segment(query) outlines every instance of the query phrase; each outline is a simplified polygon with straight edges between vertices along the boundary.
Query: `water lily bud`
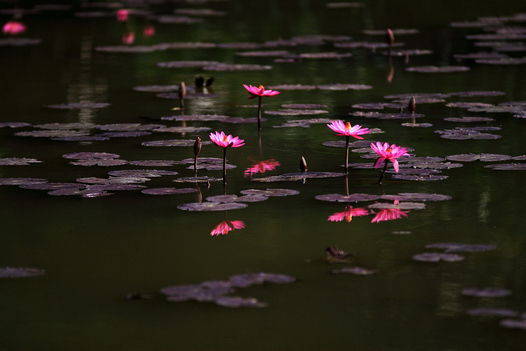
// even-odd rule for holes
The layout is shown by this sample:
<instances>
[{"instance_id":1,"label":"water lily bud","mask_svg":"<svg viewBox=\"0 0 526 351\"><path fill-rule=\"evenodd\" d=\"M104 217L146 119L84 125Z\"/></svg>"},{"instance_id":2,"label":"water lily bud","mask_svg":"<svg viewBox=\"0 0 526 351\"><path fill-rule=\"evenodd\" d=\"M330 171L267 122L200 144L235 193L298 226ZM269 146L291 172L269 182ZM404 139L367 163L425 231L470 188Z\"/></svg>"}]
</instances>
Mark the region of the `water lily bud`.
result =
<instances>
[{"instance_id":1,"label":"water lily bud","mask_svg":"<svg viewBox=\"0 0 526 351\"><path fill-rule=\"evenodd\" d=\"M413 114L415 112L416 106L416 101L414 97L411 97L411 98L408 104L408 109L411 114Z\"/></svg>"},{"instance_id":2,"label":"water lily bud","mask_svg":"<svg viewBox=\"0 0 526 351\"><path fill-rule=\"evenodd\" d=\"M202 145L200 137L197 137L194 143L194 153L196 156L200 153Z\"/></svg>"},{"instance_id":3,"label":"water lily bud","mask_svg":"<svg viewBox=\"0 0 526 351\"><path fill-rule=\"evenodd\" d=\"M202 88L204 85L204 77L202 76L197 76L195 79L195 86L198 88Z\"/></svg>"},{"instance_id":4,"label":"water lily bud","mask_svg":"<svg viewBox=\"0 0 526 351\"><path fill-rule=\"evenodd\" d=\"M215 77L210 77L210 78L206 80L206 87L208 87L212 85L215 79L213 78Z\"/></svg>"},{"instance_id":5,"label":"water lily bud","mask_svg":"<svg viewBox=\"0 0 526 351\"><path fill-rule=\"evenodd\" d=\"M300 171L304 172L307 171L307 164L305 159L302 155L301 159L300 164L299 168L300 166Z\"/></svg>"}]
</instances>

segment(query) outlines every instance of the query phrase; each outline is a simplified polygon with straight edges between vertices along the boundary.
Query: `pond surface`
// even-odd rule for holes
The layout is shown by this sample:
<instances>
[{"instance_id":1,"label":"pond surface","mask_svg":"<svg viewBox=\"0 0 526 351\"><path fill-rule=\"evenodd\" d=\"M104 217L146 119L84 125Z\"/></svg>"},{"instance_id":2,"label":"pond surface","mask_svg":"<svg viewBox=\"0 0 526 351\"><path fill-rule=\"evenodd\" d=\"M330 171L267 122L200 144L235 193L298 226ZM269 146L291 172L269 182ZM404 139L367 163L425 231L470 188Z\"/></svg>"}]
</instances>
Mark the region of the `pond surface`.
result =
<instances>
[{"instance_id":1,"label":"pond surface","mask_svg":"<svg viewBox=\"0 0 526 351\"><path fill-rule=\"evenodd\" d=\"M84 1L68 6L38 6L22 0L15 20L25 25L25 32L0 39L0 76L3 82L0 157L0 204L1 208L0 277L27 273L33 277L1 279L1 350L167 350L255 350L352 348L362 350L513 350L524 344L525 281L526 259L523 206L526 151L523 142L526 112L525 21L520 2L434 1L364 1L359 4L318 1L281 1L251 2L233 1L141 2L114 7ZM372 168L377 158L368 145L377 141L404 146L410 155L400 157L400 174L389 163L382 184L377 184L382 168ZM220 280L206 288L228 285L228 292L210 301L177 301L173 287ZM344 171L345 140L326 126L335 119L370 128L363 142L351 144L348 176ZM222 148L210 142L209 133L220 130L244 140L245 146L227 148L227 183L222 185ZM257 132L257 98L252 100L243 83L280 91L275 97L262 97L262 131ZM199 136L203 143L198 159L197 177L212 177L197 184L193 168L194 142ZM223 210L217 203L232 201L222 195L253 196L236 202L238 209ZM2 3L2 25L13 20L12 2ZM249 307L225 307L234 301L223 296L241 296ZM395 42L389 58L385 29L392 28ZM215 79L209 87L195 87L197 76ZM180 83L185 82L187 93L182 111L178 95ZM116 11L129 8L127 21L117 21ZM415 97L415 115L408 114L410 98ZM250 286L242 288L225 282L231 279ZM72 182L73 192L56 190ZM302 156L308 172L299 174ZM220 211L193 211L197 206ZM111 182L112 189L93 185Z\"/></svg>"}]
</instances>

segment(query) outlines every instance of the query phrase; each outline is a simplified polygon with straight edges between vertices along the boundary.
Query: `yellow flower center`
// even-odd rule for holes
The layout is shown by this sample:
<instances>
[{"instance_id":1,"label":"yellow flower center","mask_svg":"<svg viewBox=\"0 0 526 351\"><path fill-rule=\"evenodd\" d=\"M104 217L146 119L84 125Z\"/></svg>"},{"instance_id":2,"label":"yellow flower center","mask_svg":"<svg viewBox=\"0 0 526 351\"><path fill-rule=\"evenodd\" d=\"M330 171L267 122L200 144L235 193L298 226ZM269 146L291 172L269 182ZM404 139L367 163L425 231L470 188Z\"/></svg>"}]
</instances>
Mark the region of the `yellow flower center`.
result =
<instances>
[{"instance_id":1,"label":"yellow flower center","mask_svg":"<svg viewBox=\"0 0 526 351\"><path fill-rule=\"evenodd\" d=\"M347 222L351 222L352 218L352 214L349 213L349 214L344 217Z\"/></svg>"},{"instance_id":2,"label":"yellow flower center","mask_svg":"<svg viewBox=\"0 0 526 351\"><path fill-rule=\"evenodd\" d=\"M350 122L347 122L345 126L345 130L348 131L352 130L351 129L351 125Z\"/></svg>"}]
</instances>

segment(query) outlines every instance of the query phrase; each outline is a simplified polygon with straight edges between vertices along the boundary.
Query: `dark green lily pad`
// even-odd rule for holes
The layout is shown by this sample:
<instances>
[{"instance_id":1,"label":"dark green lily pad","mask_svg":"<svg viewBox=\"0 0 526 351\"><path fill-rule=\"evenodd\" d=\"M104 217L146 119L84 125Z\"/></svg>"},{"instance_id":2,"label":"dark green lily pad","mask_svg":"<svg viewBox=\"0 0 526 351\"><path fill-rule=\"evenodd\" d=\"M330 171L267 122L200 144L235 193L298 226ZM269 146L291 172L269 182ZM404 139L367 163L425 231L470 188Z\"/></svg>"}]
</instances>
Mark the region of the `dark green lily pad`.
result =
<instances>
[{"instance_id":1,"label":"dark green lily pad","mask_svg":"<svg viewBox=\"0 0 526 351\"><path fill-rule=\"evenodd\" d=\"M112 124L98 125L97 128L104 131L119 132L130 132L147 131L159 128L167 127L165 125L155 124L150 124L128 123L120 123L118 124Z\"/></svg>"},{"instance_id":2,"label":"dark green lily pad","mask_svg":"<svg viewBox=\"0 0 526 351\"><path fill-rule=\"evenodd\" d=\"M178 116L161 117L161 120L174 121L221 121L226 119L230 117L229 116L219 115L181 115L179 116Z\"/></svg>"},{"instance_id":3,"label":"dark green lily pad","mask_svg":"<svg viewBox=\"0 0 526 351\"><path fill-rule=\"evenodd\" d=\"M470 162L479 160L483 162L488 162L505 161L511 159L512 157L508 155L496 154L460 154L458 155L452 155L446 156L446 159L453 161L466 162Z\"/></svg>"},{"instance_id":4,"label":"dark green lily pad","mask_svg":"<svg viewBox=\"0 0 526 351\"><path fill-rule=\"evenodd\" d=\"M239 52L235 54L239 56L250 57L279 57L286 56L290 54L288 51L284 50L262 50L258 51L253 51Z\"/></svg>"},{"instance_id":5,"label":"dark green lily pad","mask_svg":"<svg viewBox=\"0 0 526 351\"><path fill-rule=\"evenodd\" d=\"M151 132L139 131L128 131L124 132L108 132L100 134L101 137L112 138L120 138L135 137L139 137L149 135L151 134Z\"/></svg>"},{"instance_id":6,"label":"dark green lily pad","mask_svg":"<svg viewBox=\"0 0 526 351\"><path fill-rule=\"evenodd\" d=\"M9 37L11 38L0 39L0 47L5 46L26 46L39 44L43 41L40 39L25 38Z\"/></svg>"},{"instance_id":7,"label":"dark green lily pad","mask_svg":"<svg viewBox=\"0 0 526 351\"><path fill-rule=\"evenodd\" d=\"M206 200L210 202L221 203L227 203L236 202L238 198L238 196L234 194L229 194L231 195L219 195L207 197Z\"/></svg>"},{"instance_id":8,"label":"dark green lily pad","mask_svg":"<svg viewBox=\"0 0 526 351\"><path fill-rule=\"evenodd\" d=\"M447 252L481 252L493 250L496 248L496 245L480 244L475 244L453 243L438 243L434 244L429 244L424 247L428 248L439 249L443 249Z\"/></svg>"},{"instance_id":9,"label":"dark green lily pad","mask_svg":"<svg viewBox=\"0 0 526 351\"><path fill-rule=\"evenodd\" d=\"M168 167L172 166L177 163L175 162L177 161L169 160L141 160L137 161L129 161L130 166L131 165L137 166L152 167Z\"/></svg>"},{"instance_id":10,"label":"dark green lily pad","mask_svg":"<svg viewBox=\"0 0 526 351\"><path fill-rule=\"evenodd\" d=\"M4 123L0 123L0 128L6 127L13 128L17 128L28 127L32 126L31 124L23 122L2 122Z\"/></svg>"},{"instance_id":11,"label":"dark green lily pad","mask_svg":"<svg viewBox=\"0 0 526 351\"><path fill-rule=\"evenodd\" d=\"M265 65L251 64L217 64L203 67L203 70L208 71L259 71L268 70L272 69L272 66Z\"/></svg>"},{"instance_id":12,"label":"dark green lily pad","mask_svg":"<svg viewBox=\"0 0 526 351\"><path fill-rule=\"evenodd\" d=\"M388 51L382 53L385 55L395 56L404 57L415 56L428 55L433 54L433 51L425 49L409 49L405 50L395 50L390 52L390 55Z\"/></svg>"},{"instance_id":13,"label":"dark green lily pad","mask_svg":"<svg viewBox=\"0 0 526 351\"><path fill-rule=\"evenodd\" d=\"M0 185L17 185L17 186L21 185L34 184L42 183L46 183L49 182L45 179L37 178L0 178Z\"/></svg>"},{"instance_id":14,"label":"dark green lily pad","mask_svg":"<svg viewBox=\"0 0 526 351\"><path fill-rule=\"evenodd\" d=\"M69 159L83 160L96 159L113 159L118 158L121 156L120 155L112 153L100 152L77 152L75 153L71 153L62 155L62 157Z\"/></svg>"},{"instance_id":15,"label":"dark green lily pad","mask_svg":"<svg viewBox=\"0 0 526 351\"><path fill-rule=\"evenodd\" d=\"M429 98L430 99L443 99L447 98L451 96L450 94L436 93L401 93L403 94L398 94L388 95L384 96L384 98L389 99L396 99L405 100L409 99L413 97L417 100Z\"/></svg>"},{"instance_id":16,"label":"dark green lily pad","mask_svg":"<svg viewBox=\"0 0 526 351\"><path fill-rule=\"evenodd\" d=\"M506 93L505 92L497 91L464 91L462 92L450 93L451 96L468 97L486 97L499 96L506 95Z\"/></svg>"},{"instance_id":17,"label":"dark green lily pad","mask_svg":"<svg viewBox=\"0 0 526 351\"><path fill-rule=\"evenodd\" d=\"M398 109L398 110L403 107L407 104L393 103L387 103L379 102L377 103L364 103L356 104L352 105L353 108L362 109L376 109L378 110L386 108L391 108Z\"/></svg>"},{"instance_id":18,"label":"dark green lily pad","mask_svg":"<svg viewBox=\"0 0 526 351\"><path fill-rule=\"evenodd\" d=\"M401 125L405 127L416 128L423 128L432 127L433 125L429 123L415 123L410 122L406 123L402 123Z\"/></svg>"},{"instance_id":19,"label":"dark green lily pad","mask_svg":"<svg viewBox=\"0 0 526 351\"><path fill-rule=\"evenodd\" d=\"M70 103L60 104L50 105L46 106L49 108L60 109L92 109L105 108L109 106L111 104L107 103L83 102L80 102L78 103Z\"/></svg>"},{"instance_id":20,"label":"dark green lily pad","mask_svg":"<svg viewBox=\"0 0 526 351\"><path fill-rule=\"evenodd\" d=\"M33 268L11 267L0 267L0 278L22 278L40 276L44 275L45 271L44 269Z\"/></svg>"},{"instance_id":21,"label":"dark green lily pad","mask_svg":"<svg viewBox=\"0 0 526 351\"><path fill-rule=\"evenodd\" d=\"M473 122L488 122L495 121L495 119L486 117L452 117L448 118L444 118L445 121L452 122L470 123Z\"/></svg>"},{"instance_id":22,"label":"dark green lily pad","mask_svg":"<svg viewBox=\"0 0 526 351\"><path fill-rule=\"evenodd\" d=\"M206 176L201 176L199 177L183 177L174 179L173 182L180 183L206 183L222 181L222 179L221 178L217 178Z\"/></svg>"},{"instance_id":23,"label":"dark green lily pad","mask_svg":"<svg viewBox=\"0 0 526 351\"><path fill-rule=\"evenodd\" d=\"M316 89L316 85L306 85L298 84L294 85L288 84L283 84L281 85L273 85L268 87L268 89L281 91L282 90L311 90Z\"/></svg>"},{"instance_id":24,"label":"dark green lily pad","mask_svg":"<svg viewBox=\"0 0 526 351\"><path fill-rule=\"evenodd\" d=\"M481 307L477 308L471 309L467 311L467 314L471 316L479 316L500 317L516 317L520 314L517 311L509 309L503 308L484 307Z\"/></svg>"},{"instance_id":25,"label":"dark green lily pad","mask_svg":"<svg viewBox=\"0 0 526 351\"><path fill-rule=\"evenodd\" d=\"M332 202L351 202L374 201L382 198L378 195L356 193L356 194L345 195L339 194L329 194L317 195L315 198L318 200Z\"/></svg>"},{"instance_id":26,"label":"dark green lily pad","mask_svg":"<svg viewBox=\"0 0 526 351\"><path fill-rule=\"evenodd\" d=\"M397 204L387 203L375 203L368 206L368 208L379 209L391 209L410 210L414 210L425 209L425 205L424 203L412 202L401 202Z\"/></svg>"},{"instance_id":27,"label":"dark green lily pad","mask_svg":"<svg viewBox=\"0 0 526 351\"><path fill-rule=\"evenodd\" d=\"M331 2L325 4L327 8L333 9L350 8L360 8L365 6L365 4L361 2Z\"/></svg>"},{"instance_id":28,"label":"dark green lily pad","mask_svg":"<svg viewBox=\"0 0 526 351\"><path fill-rule=\"evenodd\" d=\"M252 181L263 182L269 182L292 181L302 181L306 179L321 178L329 178L345 176L345 173L331 172L299 172L295 173L288 173L280 175L274 176L265 177L257 178L252 178Z\"/></svg>"},{"instance_id":29,"label":"dark green lily pad","mask_svg":"<svg viewBox=\"0 0 526 351\"><path fill-rule=\"evenodd\" d=\"M181 188L165 187L163 188L152 188L141 190L141 193L151 195L168 195L185 194L197 192L197 189L193 188Z\"/></svg>"},{"instance_id":30,"label":"dark green lily pad","mask_svg":"<svg viewBox=\"0 0 526 351\"><path fill-rule=\"evenodd\" d=\"M155 177L159 177L167 175L177 175L179 172L164 170L157 170L153 169L147 170L142 170L120 170L112 171L108 172L109 175L117 177L144 177L148 178Z\"/></svg>"},{"instance_id":31,"label":"dark green lily pad","mask_svg":"<svg viewBox=\"0 0 526 351\"><path fill-rule=\"evenodd\" d=\"M153 92L157 93L166 92L171 92L178 91L179 89L179 85L149 85L145 86L137 86L133 88L133 90L141 92Z\"/></svg>"},{"instance_id":32,"label":"dark green lily pad","mask_svg":"<svg viewBox=\"0 0 526 351\"><path fill-rule=\"evenodd\" d=\"M245 298L237 296L222 296L215 299L215 304L225 307L235 308L244 307L266 307L267 303L261 302L255 298Z\"/></svg>"},{"instance_id":33,"label":"dark green lily pad","mask_svg":"<svg viewBox=\"0 0 526 351\"><path fill-rule=\"evenodd\" d=\"M433 193L434 194L426 193L400 193L396 195L383 195L379 198L387 200L395 200L413 202L439 201L443 201L450 200L452 197L448 195L439 194Z\"/></svg>"},{"instance_id":34,"label":"dark green lily pad","mask_svg":"<svg viewBox=\"0 0 526 351\"><path fill-rule=\"evenodd\" d=\"M237 197L236 202L259 202L263 201L268 200L268 197L263 195L247 195L243 196Z\"/></svg>"},{"instance_id":35,"label":"dark green lily pad","mask_svg":"<svg viewBox=\"0 0 526 351\"><path fill-rule=\"evenodd\" d=\"M282 108L293 109L324 109L328 108L328 105L320 104L285 104L281 105Z\"/></svg>"},{"instance_id":36,"label":"dark green lily pad","mask_svg":"<svg viewBox=\"0 0 526 351\"><path fill-rule=\"evenodd\" d=\"M114 53L148 53L160 50L159 48L154 46L140 45L131 46L127 45L109 45L105 46L99 46L95 47L95 51L99 52Z\"/></svg>"},{"instance_id":37,"label":"dark green lily pad","mask_svg":"<svg viewBox=\"0 0 526 351\"><path fill-rule=\"evenodd\" d=\"M170 133L194 133L208 131L212 129L209 127L194 127L188 126L190 127L169 127L157 128L152 130L153 132Z\"/></svg>"},{"instance_id":38,"label":"dark green lily pad","mask_svg":"<svg viewBox=\"0 0 526 351\"><path fill-rule=\"evenodd\" d=\"M235 202L227 203L205 202L199 203L192 203L182 204L176 207L181 210L192 211L198 211L202 212L209 211L220 211L240 209L247 207L247 205L243 203L239 203Z\"/></svg>"},{"instance_id":39,"label":"dark green lily pad","mask_svg":"<svg viewBox=\"0 0 526 351\"><path fill-rule=\"evenodd\" d=\"M320 52L316 53L302 53L298 56L302 59L339 59L351 57L353 55L350 53L346 53L326 52Z\"/></svg>"},{"instance_id":40,"label":"dark green lily pad","mask_svg":"<svg viewBox=\"0 0 526 351\"><path fill-rule=\"evenodd\" d=\"M332 84L318 85L317 88L323 90L343 91L350 90L368 90L373 88L373 87L369 85L359 84L344 84L334 83L336 84Z\"/></svg>"},{"instance_id":41,"label":"dark green lily pad","mask_svg":"<svg viewBox=\"0 0 526 351\"><path fill-rule=\"evenodd\" d=\"M408 113L391 113L369 112L358 111L354 112L350 112L349 115L360 117L370 118L387 119L411 119L424 117L426 115L413 113L414 114Z\"/></svg>"},{"instance_id":42,"label":"dark green lily pad","mask_svg":"<svg viewBox=\"0 0 526 351\"><path fill-rule=\"evenodd\" d=\"M220 62L216 61L171 61L167 62L161 62L157 63L158 68L159 67L166 68L200 68L213 65L221 64ZM178 90L178 86L177 89L175 90Z\"/></svg>"},{"instance_id":43,"label":"dark green lily pad","mask_svg":"<svg viewBox=\"0 0 526 351\"><path fill-rule=\"evenodd\" d=\"M269 188L264 190L262 189L251 189L241 190L240 192L245 195L249 195L253 196L255 195L269 197L280 197L287 196L296 195L300 193L299 191L290 189Z\"/></svg>"},{"instance_id":44,"label":"dark green lily pad","mask_svg":"<svg viewBox=\"0 0 526 351\"><path fill-rule=\"evenodd\" d=\"M95 166L108 167L119 166L128 164L128 161L120 159L88 159L86 160L79 160L70 162L70 164L80 166Z\"/></svg>"},{"instance_id":45,"label":"dark green lily pad","mask_svg":"<svg viewBox=\"0 0 526 351\"><path fill-rule=\"evenodd\" d=\"M468 296L488 298L501 297L509 296L512 292L509 290L501 288L492 287L488 287L483 289L473 288L467 288L462 290L462 294Z\"/></svg>"},{"instance_id":46,"label":"dark green lily pad","mask_svg":"<svg viewBox=\"0 0 526 351\"><path fill-rule=\"evenodd\" d=\"M526 319L503 319L505 320L500 321L499 325L506 328L517 329L526 330Z\"/></svg>"},{"instance_id":47,"label":"dark green lily pad","mask_svg":"<svg viewBox=\"0 0 526 351\"><path fill-rule=\"evenodd\" d=\"M377 272L377 270L360 267L345 267L343 268L335 269L331 270L331 272L336 274L341 273L348 273L356 275L364 276L373 274Z\"/></svg>"},{"instance_id":48,"label":"dark green lily pad","mask_svg":"<svg viewBox=\"0 0 526 351\"><path fill-rule=\"evenodd\" d=\"M441 261L450 262L456 262L464 260L464 257L460 255L456 254L448 253L442 253L426 252L428 253L424 253L413 255L413 259L417 261L428 262L433 262L437 263Z\"/></svg>"},{"instance_id":49,"label":"dark green lily pad","mask_svg":"<svg viewBox=\"0 0 526 351\"><path fill-rule=\"evenodd\" d=\"M325 110L303 109L279 109L281 110L273 111L264 111L265 114L276 115L290 116L305 115L312 115L329 113L329 111Z\"/></svg>"},{"instance_id":50,"label":"dark green lily pad","mask_svg":"<svg viewBox=\"0 0 526 351\"><path fill-rule=\"evenodd\" d=\"M141 143L141 145L149 147L184 147L193 146L196 140L192 139L174 139L172 140L166 140L148 141ZM207 145L212 143L209 141L204 141L203 140L202 145Z\"/></svg>"},{"instance_id":51,"label":"dark green lily pad","mask_svg":"<svg viewBox=\"0 0 526 351\"><path fill-rule=\"evenodd\" d=\"M39 190L45 190L49 191L54 190L65 188L76 188L80 189L85 187L85 184L73 183L62 183L58 182L50 183L52 182L47 182L45 183L36 183L22 184L21 183L20 188L24 189Z\"/></svg>"},{"instance_id":52,"label":"dark green lily pad","mask_svg":"<svg viewBox=\"0 0 526 351\"><path fill-rule=\"evenodd\" d=\"M75 137L88 136L87 132L71 130L36 130L32 131L27 131L15 133L15 135L19 136L40 137L48 138L67 137Z\"/></svg>"},{"instance_id":53,"label":"dark green lily pad","mask_svg":"<svg viewBox=\"0 0 526 351\"><path fill-rule=\"evenodd\" d=\"M43 129L59 130L60 129L92 129L98 126L92 123L63 123L65 124L59 123L49 123L47 124L34 125L33 127Z\"/></svg>"},{"instance_id":54,"label":"dark green lily pad","mask_svg":"<svg viewBox=\"0 0 526 351\"><path fill-rule=\"evenodd\" d=\"M43 162L32 158L21 158L13 157L11 158L0 158L0 165L3 166L10 166L17 165L15 166L25 165L29 165L32 163L41 163Z\"/></svg>"},{"instance_id":55,"label":"dark green lily pad","mask_svg":"<svg viewBox=\"0 0 526 351\"><path fill-rule=\"evenodd\" d=\"M253 273L241 274L235 275L230 277L229 281L234 287L245 288L254 285L260 285L266 282L278 284L282 284L291 283L297 280L293 277L288 275L268 273L261 272L259 273Z\"/></svg>"},{"instance_id":56,"label":"dark green lily pad","mask_svg":"<svg viewBox=\"0 0 526 351\"><path fill-rule=\"evenodd\" d=\"M413 66L415 67L410 67L406 68L406 71L412 72L427 73L445 73L458 72L462 72L470 70L470 68L465 66L444 66L440 67L434 66Z\"/></svg>"},{"instance_id":57,"label":"dark green lily pad","mask_svg":"<svg viewBox=\"0 0 526 351\"><path fill-rule=\"evenodd\" d=\"M391 177L391 178L397 180L418 181L432 181L443 180L448 178L448 176L442 175L426 174L416 175L412 175L396 174Z\"/></svg>"}]
</instances>

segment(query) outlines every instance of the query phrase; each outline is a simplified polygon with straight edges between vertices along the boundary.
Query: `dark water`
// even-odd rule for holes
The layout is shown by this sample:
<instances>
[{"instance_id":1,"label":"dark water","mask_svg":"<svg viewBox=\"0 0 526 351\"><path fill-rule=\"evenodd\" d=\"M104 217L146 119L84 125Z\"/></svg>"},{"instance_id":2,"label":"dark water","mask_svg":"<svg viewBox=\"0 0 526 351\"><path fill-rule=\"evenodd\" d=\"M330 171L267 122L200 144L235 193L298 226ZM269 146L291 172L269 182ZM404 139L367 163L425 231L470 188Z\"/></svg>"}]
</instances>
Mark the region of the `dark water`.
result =
<instances>
[{"instance_id":1,"label":"dark water","mask_svg":"<svg viewBox=\"0 0 526 351\"><path fill-rule=\"evenodd\" d=\"M452 28L451 21L475 21L478 17L511 16L525 10L520 2L396 1L364 1L364 8L329 9L324 1L211 2L201 5L169 3L149 7L156 16L181 8L206 8L226 12L226 16L206 17L196 24L163 24L151 19L156 35L145 39L140 31L148 22L143 14L131 16L128 24L116 21L113 9L75 5L69 10L44 10L21 17L28 30L16 37L42 39L40 44L24 46L0 46L0 75L3 87L0 122L109 124L134 123L182 126L182 122L160 121L161 117L181 114L178 101L158 98L155 93L133 91L136 86L192 84L196 75L215 76L213 91L218 97L187 100L185 114L214 114L247 118L256 116L256 107L242 107L253 102L241 84L285 85L364 84L374 88L366 90L282 90L279 96L264 99L264 111L276 111L284 104L323 104L329 113L311 116L277 116L265 114L260 149L256 125L189 121L187 125L224 131L245 140L246 146L228 150L229 169L226 190L220 182L200 186L203 198L226 193L240 195L242 189L286 188L299 191L299 195L271 198L239 210L212 212L184 212L176 206L197 201L195 193L154 197L136 191L117 191L114 195L90 199L77 196L49 196L46 191L0 186L1 223L0 266L45 268L43 277L1 280L1 350L200 350L247 349L260 350L352 348L362 350L517 350L525 341L524 331L499 327L500 317L469 317L468 310L480 307L508 308L523 314L526 260L522 203L525 196L523 171L497 171L483 167L491 162L461 162L464 166L441 171L448 179L436 181L397 181L388 174L382 188L376 184L380 170L351 168L348 180L350 194L438 193L451 196L451 201L427 202L424 210L410 210L405 218L371 224L372 216L334 223L326 218L345 209L346 204L315 200L316 195L346 192L345 177L262 184L242 175L253 159L276 159L282 164L268 176L298 171L299 158L305 156L310 171L342 172L343 149L322 146L325 141L340 140L322 122L309 127L273 128L291 120L310 118L344 119L385 133L365 135L366 140L379 140L409 147L416 156L439 156L486 153L519 156L526 153L522 140L524 121L508 113L473 112L445 106L452 102L478 102L491 104L526 100L524 64L500 66L457 62L452 55L491 50L474 46L464 35L485 33L481 28ZM81 177L107 177L110 170L151 168L134 166L73 166L62 155L75 152L105 152L118 154L122 160L180 160L194 156L191 147L144 147L142 141L207 138L209 132L166 133L96 142L72 142L17 136L18 132L37 128L0 128L0 158L33 158L43 162L24 166L0 166L1 178L26 177L43 178L51 182L72 182ZM108 53L95 50L102 46L119 45L127 25L136 33L135 45L183 42L229 43L270 41L304 35L346 35L357 41L384 41L384 36L366 36L361 30L393 28L418 29L418 34L395 36L405 49L433 50L431 55L392 58L392 82L387 81L390 70L388 57L365 49L338 49L331 44L270 48L295 54L324 52L353 53L351 58L279 63L272 57L242 57L235 54L250 49L176 49L143 53ZM211 303L169 302L157 291L166 286L227 279L233 274L259 272L284 273L298 278L293 284L253 286L237 293L268 303L267 308L224 308ZM385 95L408 93L452 93L465 91L500 91L506 95L478 97L448 97L444 103L417 104L418 122L434 124L428 128L401 127L406 120L385 120L350 116L356 103L389 102ZM463 262L426 263L413 260L412 255L429 251L424 245L444 242L496 245L495 251L466 253ZM158 62L200 60L273 66L267 71L204 71L199 68L172 69L157 67ZM475 126L501 127L496 140L447 140L434 131ZM144 184L148 187L195 187L171 182L174 178L194 176L184 165L154 168L176 171L178 175L155 178ZM504 288L513 293L505 298L464 297L463 288ZM406 67L467 65L470 71L443 74L408 72ZM354 254L351 263L324 263L325 248L332 245ZM217 237L209 235L212 229L225 219L244 221L245 227ZM47 105L79 102L110 103L101 109L50 109ZM378 270L374 275L331 274L331 269L358 266ZM480 123L445 122L445 117L486 116L496 121ZM222 157L221 147L205 145L199 157ZM94 10L109 13L107 17L84 18L74 14ZM129 293L152 295L142 300L126 300ZM351 152L350 162L374 162ZM199 175L221 177L221 171L199 171ZM21 1L20 7L30 9L35 4ZM524 29L524 21L506 24ZM13 16L3 13L2 25ZM513 52L511 57L522 57L524 52ZM373 202L354 204L360 208Z\"/></svg>"}]
</instances>

